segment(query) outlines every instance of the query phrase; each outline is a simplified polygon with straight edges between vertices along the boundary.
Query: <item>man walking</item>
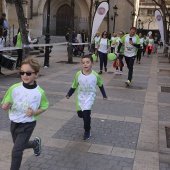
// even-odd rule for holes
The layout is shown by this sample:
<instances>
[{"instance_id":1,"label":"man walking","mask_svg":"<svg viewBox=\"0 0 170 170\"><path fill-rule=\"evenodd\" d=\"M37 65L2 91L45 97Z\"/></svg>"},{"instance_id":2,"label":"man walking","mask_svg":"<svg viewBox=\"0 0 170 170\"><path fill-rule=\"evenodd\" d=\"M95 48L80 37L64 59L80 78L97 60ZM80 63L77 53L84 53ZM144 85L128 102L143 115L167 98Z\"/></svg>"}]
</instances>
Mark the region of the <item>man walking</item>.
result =
<instances>
[{"instance_id":1,"label":"man walking","mask_svg":"<svg viewBox=\"0 0 170 170\"><path fill-rule=\"evenodd\" d=\"M118 47L117 56L118 57L120 53L120 49L123 44L124 46L124 54L126 63L129 70L128 75L128 80L124 83L126 83L128 87L129 86L132 80L133 71L133 67L138 48L140 48L140 39L136 33L136 29L135 27L131 27L129 34L126 34L121 38L120 43Z\"/></svg>"},{"instance_id":2,"label":"man walking","mask_svg":"<svg viewBox=\"0 0 170 170\"><path fill-rule=\"evenodd\" d=\"M157 33L155 33L154 40L154 53L157 53L158 43L160 39Z\"/></svg>"}]
</instances>

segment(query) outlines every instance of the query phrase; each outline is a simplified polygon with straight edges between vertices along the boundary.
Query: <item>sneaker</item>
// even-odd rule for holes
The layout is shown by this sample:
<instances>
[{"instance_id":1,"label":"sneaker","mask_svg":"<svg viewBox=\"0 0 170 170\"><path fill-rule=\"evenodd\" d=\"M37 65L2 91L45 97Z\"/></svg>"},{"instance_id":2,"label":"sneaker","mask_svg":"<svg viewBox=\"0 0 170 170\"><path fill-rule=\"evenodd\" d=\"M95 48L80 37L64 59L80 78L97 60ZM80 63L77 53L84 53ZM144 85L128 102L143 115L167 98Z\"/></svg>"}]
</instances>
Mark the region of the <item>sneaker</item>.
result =
<instances>
[{"instance_id":1,"label":"sneaker","mask_svg":"<svg viewBox=\"0 0 170 170\"><path fill-rule=\"evenodd\" d=\"M117 76L119 74L119 70L116 70L115 73Z\"/></svg>"},{"instance_id":2,"label":"sneaker","mask_svg":"<svg viewBox=\"0 0 170 170\"><path fill-rule=\"evenodd\" d=\"M122 75L124 73L121 71L119 71L119 75Z\"/></svg>"},{"instance_id":3,"label":"sneaker","mask_svg":"<svg viewBox=\"0 0 170 170\"><path fill-rule=\"evenodd\" d=\"M86 132L86 130L84 133L83 140L88 140L89 139L91 135L90 132Z\"/></svg>"},{"instance_id":4,"label":"sneaker","mask_svg":"<svg viewBox=\"0 0 170 170\"><path fill-rule=\"evenodd\" d=\"M129 81L131 80L128 80L124 83L128 84L126 85L129 86L131 82Z\"/></svg>"},{"instance_id":5,"label":"sneaker","mask_svg":"<svg viewBox=\"0 0 170 170\"><path fill-rule=\"evenodd\" d=\"M107 68L105 68L105 72L107 72Z\"/></svg>"},{"instance_id":6,"label":"sneaker","mask_svg":"<svg viewBox=\"0 0 170 170\"><path fill-rule=\"evenodd\" d=\"M41 153L41 138L37 137L35 137L34 142L36 143L36 147L32 149L34 150L34 153L35 156L39 156Z\"/></svg>"},{"instance_id":7,"label":"sneaker","mask_svg":"<svg viewBox=\"0 0 170 170\"><path fill-rule=\"evenodd\" d=\"M98 74L102 74L102 71L101 71L99 72L98 73Z\"/></svg>"}]
</instances>

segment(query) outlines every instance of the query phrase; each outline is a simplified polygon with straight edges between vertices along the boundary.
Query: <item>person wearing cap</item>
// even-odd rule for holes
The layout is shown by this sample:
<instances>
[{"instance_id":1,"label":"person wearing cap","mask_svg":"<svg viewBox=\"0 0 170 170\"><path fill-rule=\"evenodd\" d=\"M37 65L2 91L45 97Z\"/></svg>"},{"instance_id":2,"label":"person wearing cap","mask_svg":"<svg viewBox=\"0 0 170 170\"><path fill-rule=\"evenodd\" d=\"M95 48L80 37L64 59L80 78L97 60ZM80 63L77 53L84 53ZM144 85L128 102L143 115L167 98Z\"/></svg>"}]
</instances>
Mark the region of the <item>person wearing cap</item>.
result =
<instances>
[{"instance_id":1,"label":"person wearing cap","mask_svg":"<svg viewBox=\"0 0 170 170\"><path fill-rule=\"evenodd\" d=\"M3 36L5 39L5 45L6 43L6 39L8 31L8 27L9 29L8 25L8 21L6 19L6 14L4 13L2 13L0 20L0 26L3 26L3 30L4 28L3 32Z\"/></svg>"}]
</instances>

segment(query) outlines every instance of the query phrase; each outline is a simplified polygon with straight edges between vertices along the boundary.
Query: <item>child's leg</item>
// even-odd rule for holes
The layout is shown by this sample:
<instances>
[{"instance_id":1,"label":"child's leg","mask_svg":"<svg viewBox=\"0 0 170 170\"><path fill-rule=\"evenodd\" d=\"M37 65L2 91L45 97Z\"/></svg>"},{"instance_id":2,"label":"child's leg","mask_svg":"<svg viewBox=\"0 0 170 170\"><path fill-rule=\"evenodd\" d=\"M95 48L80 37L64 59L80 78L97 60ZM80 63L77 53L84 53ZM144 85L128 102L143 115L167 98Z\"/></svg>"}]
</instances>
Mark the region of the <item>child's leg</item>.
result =
<instances>
[{"instance_id":1,"label":"child's leg","mask_svg":"<svg viewBox=\"0 0 170 170\"><path fill-rule=\"evenodd\" d=\"M79 118L83 118L82 112L83 113L80 109L80 111L77 111L77 114Z\"/></svg>"},{"instance_id":2,"label":"child's leg","mask_svg":"<svg viewBox=\"0 0 170 170\"><path fill-rule=\"evenodd\" d=\"M89 132L91 128L91 115L90 117L91 113L91 110L84 110L82 113L84 124L84 126L85 132Z\"/></svg>"},{"instance_id":3,"label":"child's leg","mask_svg":"<svg viewBox=\"0 0 170 170\"><path fill-rule=\"evenodd\" d=\"M12 157L11 166L10 170L19 170L21 164L23 152L26 148L32 133L36 124L36 122L26 123L17 123L11 122L11 133L13 138L14 144L12 151ZM34 145L33 147L35 147Z\"/></svg>"}]
</instances>

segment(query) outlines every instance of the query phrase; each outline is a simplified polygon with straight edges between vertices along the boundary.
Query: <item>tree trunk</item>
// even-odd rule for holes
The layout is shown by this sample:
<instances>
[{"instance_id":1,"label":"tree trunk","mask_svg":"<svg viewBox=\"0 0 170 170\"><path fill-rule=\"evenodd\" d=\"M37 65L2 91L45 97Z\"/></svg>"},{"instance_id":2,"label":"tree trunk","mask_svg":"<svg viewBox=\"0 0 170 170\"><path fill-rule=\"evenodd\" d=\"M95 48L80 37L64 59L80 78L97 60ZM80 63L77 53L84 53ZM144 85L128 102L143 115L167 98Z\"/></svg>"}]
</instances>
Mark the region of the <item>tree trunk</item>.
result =
<instances>
[{"instance_id":1,"label":"tree trunk","mask_svg":"<svg viewBox=\"0 0 170 170\"><path fill-rule=\"evenodd\" d=\"M18 18L19 26L21 34L22 41L23 47L23 58L26 58L29 53L29 47L26 46L29 44L28 39L26 27L26 20L24 14L23 8L22 5L21 0L14 0L15 8L16 6L16 11Z\"/></svg>"},{"instance_id":2,"label":"tree trunk","mask_svg":"<svg viewBox=\"0 0 170 170\"><path fill-rule=\"evenodd\" d=\"M74 0L71 0L71 14L70 21L69 36L68 51L68 63L73 63L73 59L72 54L73 56L72 51L73 49L71 44L72 42L72 35L74 27L74 9L75 3L74 5Z\"/></svg>"},{"instance_id":3,"label":"tree trunk","mask_svg":"<svg viewBox=\"0 0 170 170\"><path fill-rule=\"evenodd\" d=\"M93 4L93 0L91 0L90 6L89 17L89 35L88 39L89 37L89 42L91 42L91 38L92 26L92 12Z\"/></svg>"}]
</instances>

